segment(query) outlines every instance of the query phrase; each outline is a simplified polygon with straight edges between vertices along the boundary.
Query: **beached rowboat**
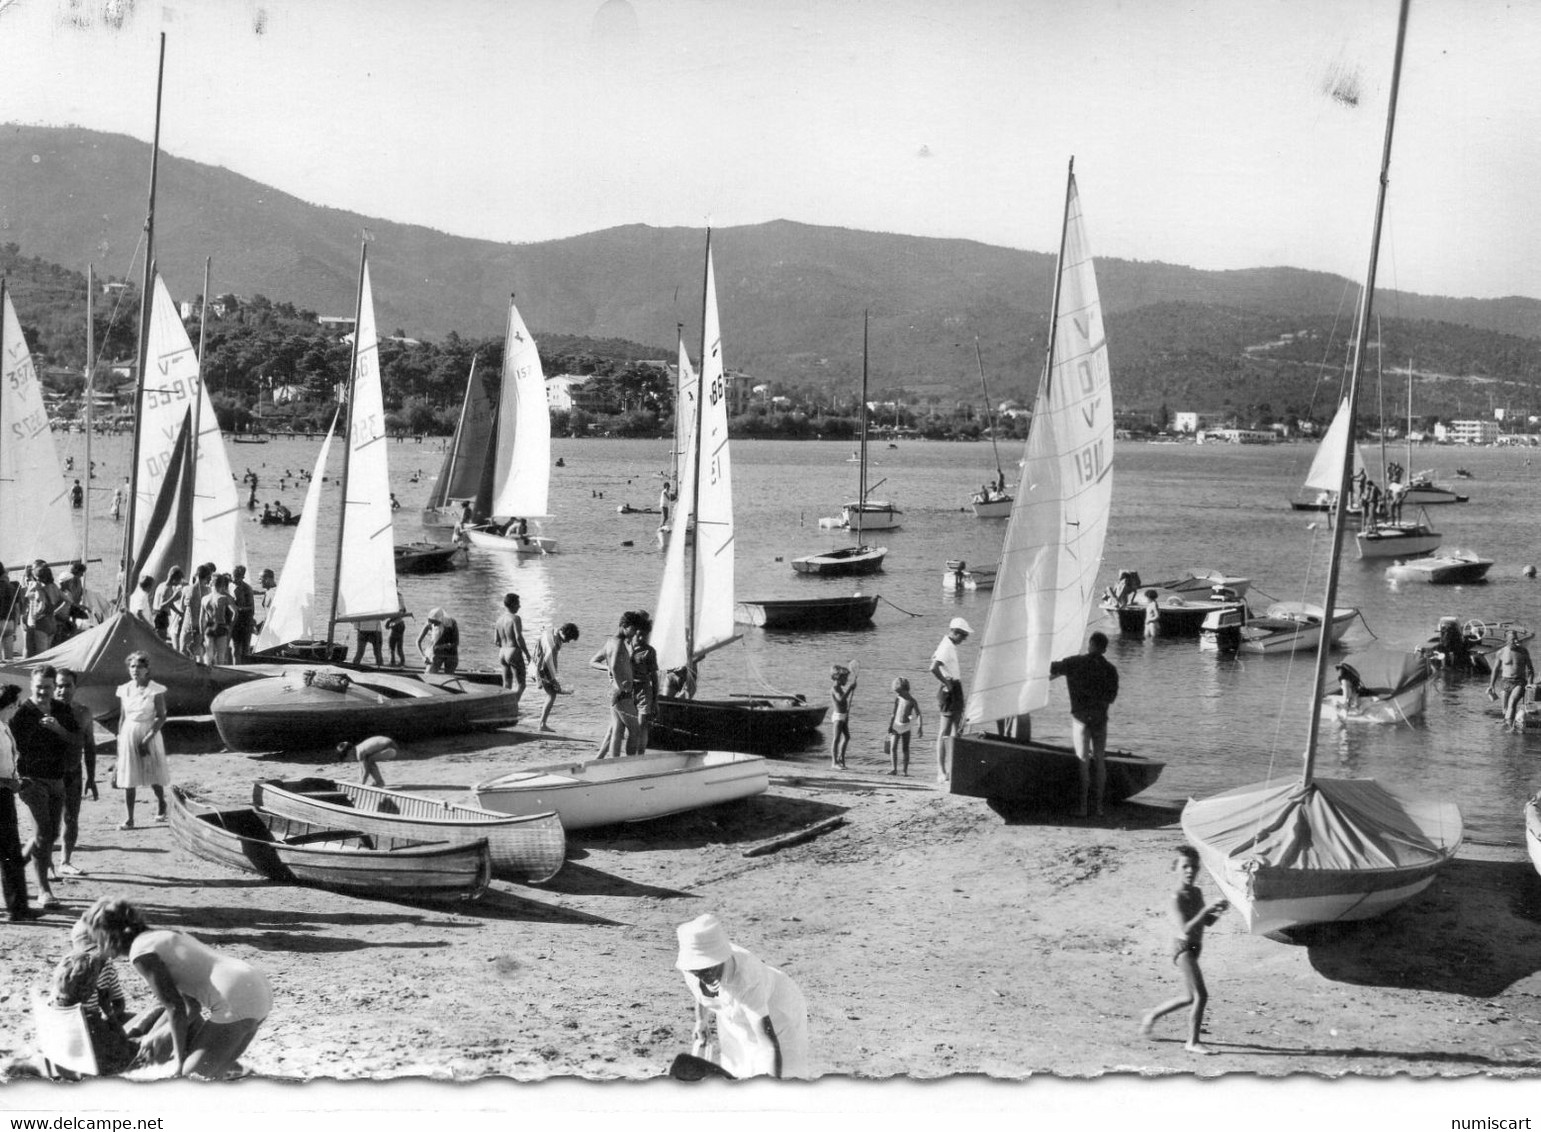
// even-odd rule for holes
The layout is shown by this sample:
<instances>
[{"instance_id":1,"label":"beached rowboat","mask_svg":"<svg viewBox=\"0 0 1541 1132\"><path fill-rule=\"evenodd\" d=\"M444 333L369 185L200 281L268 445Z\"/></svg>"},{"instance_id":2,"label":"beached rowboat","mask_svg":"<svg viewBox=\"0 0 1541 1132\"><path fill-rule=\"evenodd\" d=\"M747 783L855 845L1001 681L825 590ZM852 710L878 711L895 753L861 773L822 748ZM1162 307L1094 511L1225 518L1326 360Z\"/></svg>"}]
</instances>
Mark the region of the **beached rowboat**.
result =
<instances>
[{"instance_id":1,"label":"beached rowboat","mask_svg":"<svg viewBox=\"0 0 1541 1132\"><path fill-rule=\"evenodd\" d=\"M515 815L556 812L568 831L624 822L646 820L753 796L768 789L768 768L763 757L728 751L696 751L677 753L663 753L525 768L473 786L472 793L478 807Z\"/></svg>"},{"instance_id":2,"label":"beached rowboat","mask_svg":"<svg viewBox=\"0 0 1541 1132\"><path fill-rule=\"evenodd\" d=\"M180 847L208 861L277 881L309 885L363 896L418 899L474 899L481 895L491 881L491 859L485 839L459 845L408 838L371 835L348 829L296 820L250 807L194 813L182 788L172 786L169 801L169 825Z\"/></svg>"},{"instance_id":3,"label":"beached rowboat","mask_svg":"<svg viewBox=\"0 0 1541 1132\"><path fill-rule=\"evenodd\" d=\"M1026 742L985 734L969 734L951 738L951 794L983 798L999 804L1061 810L1074 807L1079 801L1079 762L1070 746L1035 742ZM1165 763L1123 751L1109 751L1106 755L1106 803L1118 804L1148 788L1161 776Z\"/></svg>"},{"instance_id":4,"label":"beached rowboat","mask_svg":"<svg viewBox=\"0 0 1541 1132\"><path fill-rule=\"evenodd\" d=\"M494 873L538 884L555 876L564 863L566 840L561 821L554 812L512 816L451 801L362 784L340 782L323 778L305 778L291 781L267 780L253 784L253 803L257 808L298 820L354 829L367 834L464 845L483 840L488 844Z\"/></svg>"}]
</instances>

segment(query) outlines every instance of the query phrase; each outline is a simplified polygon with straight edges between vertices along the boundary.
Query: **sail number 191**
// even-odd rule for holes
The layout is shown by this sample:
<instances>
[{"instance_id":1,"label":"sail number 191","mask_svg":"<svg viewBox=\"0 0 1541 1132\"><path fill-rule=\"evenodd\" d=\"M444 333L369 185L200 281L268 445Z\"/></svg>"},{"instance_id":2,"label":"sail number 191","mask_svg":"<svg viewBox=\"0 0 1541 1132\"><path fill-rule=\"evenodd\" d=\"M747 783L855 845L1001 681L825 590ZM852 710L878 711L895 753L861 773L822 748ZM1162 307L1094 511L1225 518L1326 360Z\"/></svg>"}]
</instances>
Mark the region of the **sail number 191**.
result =
<instances>
[{"instance_id":1,"label":"sail number 191","mask_svg":"<svg viewBox=\"0 0 1541 1132\"><path fill-rule=\"evenodd\" d=\"M1093 483L1102 476L1107 467L1106 438L1098 438L1074 454L1073 459L1078 480L1081 485Z\"/></svg>"}]
</instances>

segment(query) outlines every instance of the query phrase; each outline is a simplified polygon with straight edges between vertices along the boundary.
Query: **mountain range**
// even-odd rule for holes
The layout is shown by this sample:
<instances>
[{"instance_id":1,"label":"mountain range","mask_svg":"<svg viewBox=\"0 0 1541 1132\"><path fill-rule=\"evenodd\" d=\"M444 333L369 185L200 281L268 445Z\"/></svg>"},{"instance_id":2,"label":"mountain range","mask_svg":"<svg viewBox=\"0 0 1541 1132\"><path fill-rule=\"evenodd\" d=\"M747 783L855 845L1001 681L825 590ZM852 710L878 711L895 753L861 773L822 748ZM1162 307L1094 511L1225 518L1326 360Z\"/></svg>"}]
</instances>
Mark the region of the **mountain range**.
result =
<instances>
[{"instance_id":1,"label":"mountain range","mask_svg":"<svg viewBox=\"0 0 1541 1132\"><path fill-rule=\"evenodd\" d=\"M430 339L500 335L511 291L533 332L635 340L671 356L677 322L691 344L699 328L702 230L631 225L525 245L469 238L309 203L233 172L162 153L155 216L158 263L176 297L193 298L201 286L204 256L213 256L213 292L263 295L324 314L352 314L360 234L369 230L371 275L380 330ZM767 380L818 386L852 381L861 371L862 312L870 310L873 387L968 395L978 385L974 341L978 340L993 387L1024 394L1041 368L1055 256L968 242L776 221L717 230L712 238L728 365ZM1278 266L1224 272L1101 257L1096 261L1117 380L1129 403L1222 401L1238 406L1312 398L1318 381L1338 372L1357 286L1341 276ZM149 166L148 144L87 129L0 125L0 237L28 255L137 281ZM1541 369L1541 302L1525 298L1483 300L1380 292L1387 356L1435 380L1498 382L1506 397L1526 399ZM1058 217L1044 217L1045 232L1056 231ZM1095 249L1096 217L1087 220Z\"/></svg>"}]
</instances>

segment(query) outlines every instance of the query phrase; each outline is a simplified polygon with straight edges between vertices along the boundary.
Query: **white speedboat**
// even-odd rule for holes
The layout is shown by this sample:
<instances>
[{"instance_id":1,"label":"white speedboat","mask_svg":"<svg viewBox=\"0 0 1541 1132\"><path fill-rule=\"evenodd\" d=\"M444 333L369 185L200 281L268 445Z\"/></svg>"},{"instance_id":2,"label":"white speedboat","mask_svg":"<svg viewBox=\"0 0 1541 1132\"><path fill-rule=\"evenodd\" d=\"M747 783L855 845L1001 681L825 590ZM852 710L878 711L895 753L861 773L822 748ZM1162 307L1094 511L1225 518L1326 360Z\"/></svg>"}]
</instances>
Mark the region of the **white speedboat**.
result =
<instances>
[{"instance_id":1,"label":"white speedboat","mask_svg":"<svg viewBox=\"0 0 1541 1132\"><path fill-rule=\"evenodd\" d=\"M567 831L612 824L646 820L753 796L768 790L768 769L764 757L726 750L658 753L524 768L478 784L471 789L476 807L519 816L556 812Z\"/></svg>"},{"instance_id":2,"label":"white speedboat","mask_svg":"<svg viewBox=\"0 0 1541 1132\"><path fill-rule=\"evenodd\" d=\"M1386 569L1386 577L1396 581L1416 581L1448 585L1483 582L1494 561L1483 558L1468 550L1452 550L1396 563Z\"/></svg>"},{"instance_id":3,"label":"white speedboat","mask_svg":"<svg viewBox=\"0 0 1541 1132\"><path fill-rule=\"evenodd\" d=\"M1241 628L1240 651L1252 653L1279 654L1317 647L1320 641L1324 616L1323 607L1311 603L1283 602L1270 606L1262 616L1249 619ZM1338 644L1359 612L1353 608L1335 608L1331 621L1330 644Z\"/></svg>"}]
</instances>

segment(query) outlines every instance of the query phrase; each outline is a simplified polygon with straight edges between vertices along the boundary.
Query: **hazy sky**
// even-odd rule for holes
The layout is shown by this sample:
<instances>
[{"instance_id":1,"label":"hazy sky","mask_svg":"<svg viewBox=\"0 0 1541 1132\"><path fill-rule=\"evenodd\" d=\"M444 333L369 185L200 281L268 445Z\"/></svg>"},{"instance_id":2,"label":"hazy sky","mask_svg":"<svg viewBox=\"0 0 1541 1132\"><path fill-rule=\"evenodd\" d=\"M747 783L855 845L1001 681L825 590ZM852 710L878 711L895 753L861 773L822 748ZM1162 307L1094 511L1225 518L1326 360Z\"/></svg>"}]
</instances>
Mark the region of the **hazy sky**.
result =
<instances>
[{"instance_id":1,"label":"hazy sky","mask_svg":"<svg viewBox=\"0 0 1541 1132\"><path fill-rule=\"evenodd\" d=\"M1073 154L1094 252L1220 269L1285 264L1363 276L1393 49L1397 0L366 0L0 0L0 120L77 125L150 138L157 32L168 33L163 147L178 156L227 167L313 202L499 241L539 241L626 223L723 227L778 218L1048 250L1056 247L1066 161ZM1381 285L1437 294L1541 297L1541 97L1541 4L1528 0L1414 0L1394 155Z\"/></svg>"}]
</instances>

